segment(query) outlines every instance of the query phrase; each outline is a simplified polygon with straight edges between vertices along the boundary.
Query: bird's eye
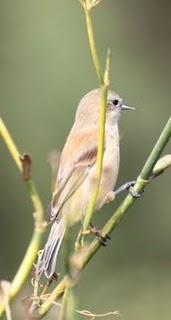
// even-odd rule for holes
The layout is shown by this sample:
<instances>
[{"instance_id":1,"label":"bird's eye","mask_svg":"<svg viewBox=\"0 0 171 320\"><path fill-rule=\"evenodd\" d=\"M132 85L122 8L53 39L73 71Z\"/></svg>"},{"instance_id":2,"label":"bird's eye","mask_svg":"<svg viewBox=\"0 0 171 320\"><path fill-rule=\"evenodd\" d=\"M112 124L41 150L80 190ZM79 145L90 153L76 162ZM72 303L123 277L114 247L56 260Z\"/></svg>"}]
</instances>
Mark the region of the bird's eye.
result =
<instances>
[{"instance_id":1,"label":"bird's eye","mask_svg":"<svg viewBox=\"0 0 171 320\"><path fill-rule=\"evenodd\" d=\"M113 105L117 106L119 104L119 100L117 99L115 99L111 102L113 102Z\"/></svg>"}]
</instances>

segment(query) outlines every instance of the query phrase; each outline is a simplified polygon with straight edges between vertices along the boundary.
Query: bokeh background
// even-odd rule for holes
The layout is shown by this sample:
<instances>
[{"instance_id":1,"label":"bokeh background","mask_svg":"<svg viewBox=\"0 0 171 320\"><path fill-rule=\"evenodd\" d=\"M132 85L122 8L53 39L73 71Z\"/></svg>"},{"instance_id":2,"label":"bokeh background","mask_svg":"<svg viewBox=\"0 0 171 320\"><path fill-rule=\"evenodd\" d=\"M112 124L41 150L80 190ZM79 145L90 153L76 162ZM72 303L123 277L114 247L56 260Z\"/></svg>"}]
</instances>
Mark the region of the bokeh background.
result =
<instances>
[{"instance_id":1,"label":"bokeh background","mask_svg":"<svg viewBox=\"0 0 171 320\"><path fill-rule=\"evenodd\" d=\"M82 95L98 85L87 42L84 15L78 0L49 1L41 0L0 0L0 106L2 116L20 150L31 154L33 161L33 176L46 209L51 193L50 171L47 159L49 151L55 148L61 149L73 120L77 104ZM95 31L100 58L104 61L107 47L112 48L111 86L124 97L128 104L137 107L136 112L123 114L120 125L121 139L121 164L118 185L137 176L169 116L171 107L171 43L170 39L171 29L171 2L166 0L137 1L133 0L106 0L94 10L93 14ZM147 188L142 198L130 209L125 218L112 235L112 240L106 249L102 248L83 272L76 292L78 298L78 309L89 309L98 313L114 310L119 310L125 320L139 319L146 320L170 319L171 309L171 181L171 171L168 171ZM33 227L32 208L28 195L15 165L2 141L0 147L0 278L11 280L17 269L31 237ZM95 219L96 224L102 225L121 201L122 196L113 204L106 207ZM19 299L13 307L16 319L22 318L22 307ZM28 284L22 291L20 298L31 293L30 278ZM56 319L55 311L46 319ZM169 143L164 153L171 151Z\"/></svg>"}]
</instances>

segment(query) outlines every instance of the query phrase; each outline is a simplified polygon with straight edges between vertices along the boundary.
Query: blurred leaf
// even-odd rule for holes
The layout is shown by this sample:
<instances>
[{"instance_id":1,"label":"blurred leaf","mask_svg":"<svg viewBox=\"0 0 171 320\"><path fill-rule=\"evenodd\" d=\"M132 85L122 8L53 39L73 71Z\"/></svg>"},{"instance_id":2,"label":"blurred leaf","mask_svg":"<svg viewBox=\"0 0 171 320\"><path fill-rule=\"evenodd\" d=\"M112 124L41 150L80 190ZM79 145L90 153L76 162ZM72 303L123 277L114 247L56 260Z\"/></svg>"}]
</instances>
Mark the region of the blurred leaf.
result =
<instances>
[{"instance_id":1,"label":"blurred leaf","mask_svg":"<svg viewBox=\"0 0 171 320\"><path fill-rule=\"evenodd\" d=\"M168 155L165 155L158 160L154 168L153 167L152 176L154 177L159 175L164 172L164 170L170 167L171 167L171 154L166 154Z\"/></svg>"}]
</instances>

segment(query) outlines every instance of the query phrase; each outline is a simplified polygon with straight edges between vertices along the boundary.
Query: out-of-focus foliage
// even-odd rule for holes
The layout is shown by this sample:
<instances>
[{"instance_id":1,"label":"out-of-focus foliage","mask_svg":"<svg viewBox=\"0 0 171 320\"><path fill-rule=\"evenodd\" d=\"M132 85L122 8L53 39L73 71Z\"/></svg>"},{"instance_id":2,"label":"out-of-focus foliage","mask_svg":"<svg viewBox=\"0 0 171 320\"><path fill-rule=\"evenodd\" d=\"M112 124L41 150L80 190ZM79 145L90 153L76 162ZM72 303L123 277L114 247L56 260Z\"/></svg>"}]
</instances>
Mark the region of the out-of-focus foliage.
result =
<instances>
[{"instance_id":1,"label":"out-of-focus foliage","mask_svg":"<svg viewBox=\"0 0 171 320\"><path fill-rule=\"evenodd\" d=\"M50 1L0 0L0 105L1 113L17 144L21 151L29 152L32 156L33 164L33 175L45 206L47 207L51 192L50 171L47 160L49 151L55 148L61 149L73 120L77 104L82 95L98 85L90 56L86 35L83 11L78 1L72 0ZM121 164L118 185L136 177L169 116L171 108L171 93L170 89L171 75L170 69L171 43L170 39L171 25L170 15L171 5L170 1L165 1L105 0L93 10L95 29L100 57L104 61L107 47L112 48L111 87L122 95L128 104L136 107L136 112L122 114L121 125ZM171 251L170 247L171 237L171 199L170 194L171 174L169 170L153 182L142 197L129 212L112 236L112 240L106 249L102 248L82 275L77 291L80 309L89 309L96 312L103 312L116 309L128 320L161 319L169 320L171 311L170 299L171 291ZM32 208L27 194L14 163L1 142L0 161L1 218L0 229L0 278L11 280L22 258L32 233ZM103 223L122 199L118 197L114 204L109 205L94 219L98 225ZM22 296L27 294L31 288L28 282L28 291L23 291ZM170 143L166 149L166 153L170 153Z\"/></svg>"}]
</instances>

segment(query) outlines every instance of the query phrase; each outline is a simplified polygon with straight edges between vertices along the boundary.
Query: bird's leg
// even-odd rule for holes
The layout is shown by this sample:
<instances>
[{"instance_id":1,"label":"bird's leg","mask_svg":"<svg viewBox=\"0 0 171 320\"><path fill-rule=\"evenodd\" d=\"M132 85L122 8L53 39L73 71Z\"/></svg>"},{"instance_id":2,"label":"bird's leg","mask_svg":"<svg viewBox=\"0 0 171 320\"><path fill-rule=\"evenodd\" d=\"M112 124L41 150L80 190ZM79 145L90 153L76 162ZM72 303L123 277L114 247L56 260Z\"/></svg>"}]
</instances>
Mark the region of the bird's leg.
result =
<instances>
[{"instance_id":1,"label":"bird's leg","mask_svg":"<svg viewBox=\"0 0 171 320\"><path fill-rule=\"evenodd\" d=\"M139 198L142 194L145 191L141 191L140 193L135 191L133 188L136 182L137 181L131 181L124 183L124 184L114 191L115 196L116 195L126 190L128 190L131 195L135 198Z\"/></svg>"},{"instance_id":2,"label":"bird's leg","mask_svg":"<svg viewBox=\"0 0 171 320\"><path fill-rule=\"evenodd\" d=\"M122 185L117 189L114 191L115 195L119 194L127 190L131 190L129 189L134 186L136 181L131 181L127 182Z\"/></svg>"},{"instance_id":3,"label":"bird's leg","mask_svg":"<svg viewBox=\"0 0 171 320\"><path fill-rule=\"evenodd\" d=\"M89 229L83 230L83 229L82 227L78 234L77 238L75 242L75 249L76 253L80 248L82 248L84 244L84 236L85 236L89 235L93 233L94 235L94 232L92 232L92 227L87 228Z\"/></svg>"},{"instance_id":4,"label":"bird's leg","mask_svg":"<svg viewBox=\"0 0 171 320\"><path fill-rule=\"evenodd\" d=\"M84 231L81 229L77 237L75 244L75 251L78 251L82 246L83 248L83 240L82 236L88 235L92 234L98 237L102 245L105 246L107 245L107 241L111 239L109 235L103 236L101 232L101 230L100 230L95 226L91 223L90 222L90 227L86 230Z\"/></svg>"},{"instance_id":5,"label":"bird's leg","mask_svg":"<svg viewBox=\"0 0 171 320\"><path fill-rule=\"evenodd\" d=\"M91 223L90 224L90 233L95 235L99 238L102 245L105 246L107 245L107 241L111 239L109 235L103 236L101 232L101 230L100 230L95 226Z\"/></svg>"},{"instance_id":6,"label":"bird's leg","mask_svg":"<svg viewBox=\"0 0 171 320\"><path fill-rule=\"evenodd\" d=\"M108 192L102 202L100 206L101 208L104 204L112 202L115 198L115 196L124 191L128 190L131 195L135 198L139 198L142 194L145 191L143 190L140 192L136 192L133 188L136 182L135 179L134 181L130 181L125 183L117 189L113 191Z\"/></svg>"}]
</instances>

